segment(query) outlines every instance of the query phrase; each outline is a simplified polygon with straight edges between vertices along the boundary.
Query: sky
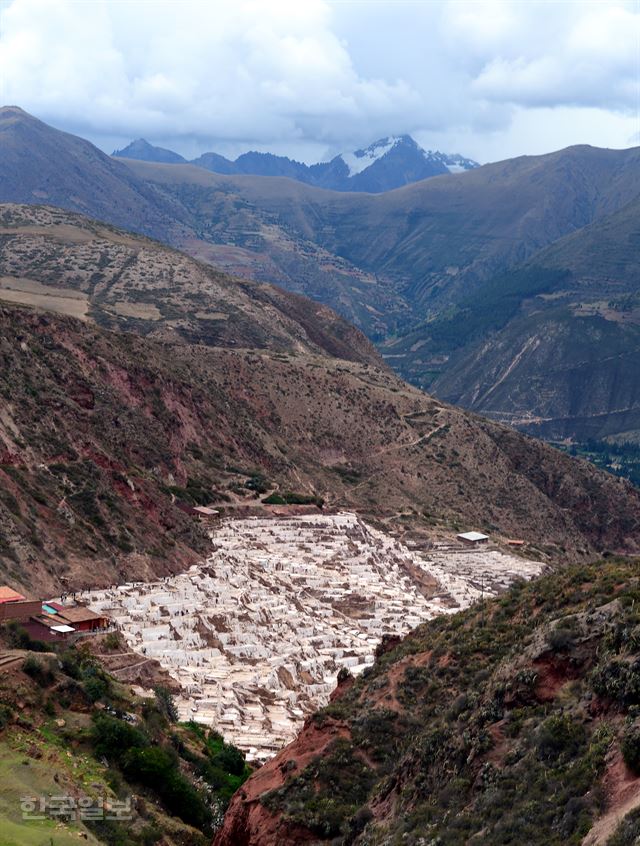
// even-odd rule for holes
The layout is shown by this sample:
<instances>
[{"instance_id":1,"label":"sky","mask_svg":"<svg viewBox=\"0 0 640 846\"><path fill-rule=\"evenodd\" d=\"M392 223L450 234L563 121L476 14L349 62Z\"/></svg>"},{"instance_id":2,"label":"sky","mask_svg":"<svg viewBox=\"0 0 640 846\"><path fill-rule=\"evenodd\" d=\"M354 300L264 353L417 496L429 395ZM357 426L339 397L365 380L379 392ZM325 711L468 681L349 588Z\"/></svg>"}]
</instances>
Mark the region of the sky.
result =
<instances>
[{"instance_id":1,"label":"sky","mask_svg":"<svg viewBox=\"0 0 640 846\"><path fill-rule=\"evenodd\" d=\"M345 150L354 150L386 135L410 134L425 148L466 155L483 163L525 154L539 154L577 143L619 148L640 144L640 0L375 0L82 0L0 0L0 101L19 106L52 125L90 139L108 153L140 136L191 158L210 149L233 158L249 149L275 152L311 163Z\"/></svg>"}]
</instances>

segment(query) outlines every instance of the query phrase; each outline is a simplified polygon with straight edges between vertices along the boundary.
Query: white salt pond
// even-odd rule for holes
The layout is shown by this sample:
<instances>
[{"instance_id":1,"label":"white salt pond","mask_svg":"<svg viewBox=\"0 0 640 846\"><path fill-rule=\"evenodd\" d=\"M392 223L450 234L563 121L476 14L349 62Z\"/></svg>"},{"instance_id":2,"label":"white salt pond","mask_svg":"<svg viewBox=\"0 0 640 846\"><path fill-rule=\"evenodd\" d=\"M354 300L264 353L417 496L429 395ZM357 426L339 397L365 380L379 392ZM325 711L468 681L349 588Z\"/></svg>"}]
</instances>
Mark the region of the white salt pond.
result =
<instances>
[{"instance_id":1,"label":"white salt pond","mask_svg":"<svg viewBox=\"0 0 640 846\"><path fill-rule=\"evenodd\" d=\"M191 719L214 727L228 740L245 751L249 760L265 760L294 738L306 716L327 701L343 666L356 675L373 662L375 647L385 634L404 634L425 620L466 607L481 596L497 594L516 578L531 578L540 572L542 565L492 549L416 551L368 525L354 513L229 519L212 531L213 552L206 561L182 574L151 583L132 583L88 593L86 600L91 609L110 615L133 650L156 660L180 683L182 693L177 699L181 720ZM432 578L433 591L424 590L424 578L416 579L416 572Z\"/></svg>"}]
</instances>

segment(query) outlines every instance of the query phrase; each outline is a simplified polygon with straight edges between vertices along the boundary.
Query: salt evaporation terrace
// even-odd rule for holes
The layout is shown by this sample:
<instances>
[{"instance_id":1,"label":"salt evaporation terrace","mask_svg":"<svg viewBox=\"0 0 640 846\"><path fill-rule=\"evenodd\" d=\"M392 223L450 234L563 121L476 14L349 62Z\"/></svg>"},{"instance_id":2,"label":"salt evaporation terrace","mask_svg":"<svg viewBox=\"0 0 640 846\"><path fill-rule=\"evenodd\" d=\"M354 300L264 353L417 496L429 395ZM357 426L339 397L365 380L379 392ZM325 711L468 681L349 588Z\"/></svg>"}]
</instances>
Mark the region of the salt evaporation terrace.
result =
<instances>
[{"instance_id":1,"label":"salt evaporation terrace","mask_svg":"<svg viewBox=\"0 0 640 846\"><path fill-rule=\"evenodd\" d=\"M94 611L103 611L114 619L132 649L159 662L181 685L182 693L177 702L181 719L191 719L216 727L226 739L243 749L250 760L266 760L296 735L306 715L327 702L341 667L357 674L373 661L374 650L384 634L404 634L424 620L465 607L481 595L494 595L516 578L530 578L540 572L540 565L492 549L420 552L373 528L351 513L283 518L257 517L224 521L212 534L214 551L204 564L191 567L187 572L152 583L131 583L89 594L88 603ZM427 578L415 579L416 571Z\"/></svg>"}]
</instances>

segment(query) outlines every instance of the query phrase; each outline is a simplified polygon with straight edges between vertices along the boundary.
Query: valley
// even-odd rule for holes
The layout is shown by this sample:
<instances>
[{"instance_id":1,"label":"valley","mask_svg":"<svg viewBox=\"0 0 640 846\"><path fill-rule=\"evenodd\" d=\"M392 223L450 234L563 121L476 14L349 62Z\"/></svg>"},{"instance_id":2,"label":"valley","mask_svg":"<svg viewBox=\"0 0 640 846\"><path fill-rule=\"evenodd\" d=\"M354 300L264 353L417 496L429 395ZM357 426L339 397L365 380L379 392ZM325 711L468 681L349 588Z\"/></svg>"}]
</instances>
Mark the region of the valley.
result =
<instances>
[{"instance_id":1,"label":"valley","mask_svg":"<svg viewBox=\"0 0 640 846\"><path fill-rule=\"evenodd\" d=\"M312 0L308 3L0 0L0 253L0 846L640 846L640 0Z\"/></svg>"},{"instance_id":2,"label":"valley","mask_svg":"<svg viewBox=\"0 0 640 846\"><path fill-rule=\"evenodd\" d=\"M639 429L635 379L637 354L637 199L640 188L639 151L602 149L581 145L540 156L524 156L456 173L445 173L378 193L330 190L281 175L258 175L254 172L216 173L194 164L110 158L85 141L50 128L13 106L0 110L0 202L47 203L92 216L163 241L208 262L256 282L269 282L330 307L364 332L401 377L441 398L550 440L634 440ZM216 344L223 326L191 322L179 328ZM596 369L598 391L584 393L585 374Z\"/></svg>"}]
</instances>

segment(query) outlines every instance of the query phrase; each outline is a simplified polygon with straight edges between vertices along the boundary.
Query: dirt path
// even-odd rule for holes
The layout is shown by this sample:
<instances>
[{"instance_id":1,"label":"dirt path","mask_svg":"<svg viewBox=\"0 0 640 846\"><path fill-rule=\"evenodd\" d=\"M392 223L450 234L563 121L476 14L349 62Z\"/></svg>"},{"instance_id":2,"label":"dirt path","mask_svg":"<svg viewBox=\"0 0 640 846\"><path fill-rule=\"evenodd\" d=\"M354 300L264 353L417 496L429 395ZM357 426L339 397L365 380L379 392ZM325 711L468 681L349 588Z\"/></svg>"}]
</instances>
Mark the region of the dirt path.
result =
<instances>
[{"instance_id":1,"label":"dirt path","mask_svg":"<svg viewBox=\"0 0 640 846\"><path fill-rule=\"evenodd\" d=\"M582 846L604 846L615 831L625 816L640 805L640 779L630 774L618 753L609 766L604 778L605 789L609 800L609 807L607 811L594 825L582 842Z\"/></svg>"}]
</instances>

